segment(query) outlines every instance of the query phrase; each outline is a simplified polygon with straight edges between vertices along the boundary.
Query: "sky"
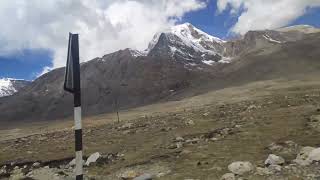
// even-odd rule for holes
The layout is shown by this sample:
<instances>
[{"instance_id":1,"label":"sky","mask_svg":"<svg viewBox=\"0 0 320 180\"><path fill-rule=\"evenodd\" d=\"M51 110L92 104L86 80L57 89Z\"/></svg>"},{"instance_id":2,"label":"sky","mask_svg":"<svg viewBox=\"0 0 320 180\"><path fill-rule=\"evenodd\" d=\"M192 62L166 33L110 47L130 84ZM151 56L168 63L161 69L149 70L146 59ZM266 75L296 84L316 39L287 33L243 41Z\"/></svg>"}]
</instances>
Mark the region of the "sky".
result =
<instances>
[{"instance_id":1,"label":"sky","mask_svg":"<svg viewBox=\"0 0 320 180\"><path fill-rule=\"evenodd\" d=\"M227 39L235 35L242 35L250 30L273 29L290 25L305 24L320 27L320 0L53 0L49 1L37 0L0 0L0 21L1 25L0 38L0 78L5 77L32 80L51 70L65 65L69 32L79 33L80 39L80 57L82 62L125 48L144 50L155 33L160 32L174 25L188 22L209 34L223 39Z\"/></svg>"}]
</instances>

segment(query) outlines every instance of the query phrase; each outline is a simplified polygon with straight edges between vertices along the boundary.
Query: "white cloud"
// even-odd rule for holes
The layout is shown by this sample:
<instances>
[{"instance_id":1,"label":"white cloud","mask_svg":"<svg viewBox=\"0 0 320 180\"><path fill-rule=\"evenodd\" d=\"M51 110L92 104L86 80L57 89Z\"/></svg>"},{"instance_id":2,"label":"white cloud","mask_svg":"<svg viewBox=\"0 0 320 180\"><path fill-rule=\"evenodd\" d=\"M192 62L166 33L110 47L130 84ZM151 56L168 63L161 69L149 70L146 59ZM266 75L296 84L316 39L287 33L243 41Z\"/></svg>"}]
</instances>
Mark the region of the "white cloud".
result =
<instances>
[{"instance_id":1,"label":"white cloud","mask_svg":"<svg viewBox=\"0 0 320 180\"><path fill-rule=\"evenodd\" d=\"M0 55L9 55L26 48L33 49L50 49L54 52L53 68L65 66L68 32L80 33L80 53L81 61L86 61L98 56L125 48L136 48L142 50L147 47L148 42L150 41L155 33L168 27L176 23L185 13L203 8L207 5L203 0L52 0L48 1L40 0L0 0L0 22L1 26L0 35Z\"/></svg>"},{"instance_id":2,"label":"white cloud","mask_svg":"<svg viewBox=\"0 0 320 180\"><path fill-rule=\"evenodd\" d=\"M230 13L235 13L239 12L241 13L236 24L231 28L231 32L239 34L243 34L250 30L255 30L272 29L281 27L285 26L289 24L299 17L305 14L308 8L320 7L320 0L218 0L217 5L219 12L230 10ZM240 11L243 10L243 12Z\"/></svg>"}]
</instances>

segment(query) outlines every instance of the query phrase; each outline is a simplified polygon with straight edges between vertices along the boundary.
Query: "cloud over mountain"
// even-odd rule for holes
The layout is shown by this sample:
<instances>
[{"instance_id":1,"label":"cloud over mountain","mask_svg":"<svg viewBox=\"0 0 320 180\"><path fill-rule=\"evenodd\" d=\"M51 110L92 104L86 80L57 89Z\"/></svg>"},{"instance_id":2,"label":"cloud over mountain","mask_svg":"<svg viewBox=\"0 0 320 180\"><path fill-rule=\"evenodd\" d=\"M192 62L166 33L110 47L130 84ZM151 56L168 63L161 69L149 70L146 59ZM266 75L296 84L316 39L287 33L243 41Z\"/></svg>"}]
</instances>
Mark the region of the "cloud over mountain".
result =
<instances>
[{"instance_id":1,"label":"cloud over mountain","mask_svg":"<svg viewBox=\"0 0 320 180\"><path fill-rule=\"evenodd\" d=\"M65 64L68 32L80 33L80 40L81 60L85 61L98 56L120 49L129 47L130 48L144 49L155 33L175 24L185 13L205 8L206 2L199 0L109 0L105 1L101 0L53 0L49 1L37 0L22 0L18 1L6 0L0 1L0 21L1 25L0 38L0 55L7 55L15 53L24 49L48 49L53 51L53 68L60 67Z\"/></svg>"},{"instance_id":2,"label":"cloud over mountain","mask_svg":"<svg viewBox=\"0 0 320 180\"><path fill-rule=\"evenodd\" d=\"M240 13L236 24L231 28L231 32L239 34L243 34L250 30L255 30L272 29L282 27L287 25L299 17L305 14L308 10L310 8L320 7L320 0L218 0L217 3L218 10L221 12L224 11L228 11L232 14Z\"/></svg>"}]
</instances>

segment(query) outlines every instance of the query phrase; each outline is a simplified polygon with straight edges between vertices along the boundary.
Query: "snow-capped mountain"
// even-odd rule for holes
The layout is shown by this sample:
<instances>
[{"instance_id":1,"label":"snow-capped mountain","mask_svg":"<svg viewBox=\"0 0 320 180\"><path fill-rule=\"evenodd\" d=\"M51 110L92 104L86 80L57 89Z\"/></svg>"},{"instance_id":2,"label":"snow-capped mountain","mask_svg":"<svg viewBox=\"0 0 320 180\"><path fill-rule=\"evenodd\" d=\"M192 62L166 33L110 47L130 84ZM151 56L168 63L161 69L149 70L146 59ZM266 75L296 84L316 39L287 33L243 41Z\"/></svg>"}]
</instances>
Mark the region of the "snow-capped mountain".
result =
<instances>
[{"instance_id":1,"label":"snow-capped mountain","mask_svg":"<svg viewBox=\"0 0 320 180\"><path fill-rule=\"evenodd\" d=\"M8 96L13 94L20 90L23 87L30 83L31 82L19 79L5 78L0 78L0 97Z\"/></svg>"},{"instance_id":2,"label":"snow-capped mountain","mask_svg":"<svg viewBox=\"0 0 320 180\"><path fill-rule=\"evenodd\" d=\"M297 28L290 28L286 30L272 30L250 31L237 39L225 41L207 34L188 23L178 25L156 34L145 52L127 48L91 60L81 64L81 84L83 91L82 103L84 116L94 115L114 111L113 105L116 97L120 108L125 109L167 100L174 100L195 95L210 90L224 88L263 79L277 78L314 72L318 74L320 39L319 33L313 33L302 31L296 31ZM44 120L65 118L72 115L72 94L64 92L62 86L64 79L65 68L57 68L41 76L22 89L12 90L9 80L1 81L5 88L0 89L8 95L19 91L11 96L0 98L0 121Z\"/></svg>"},{"instance_id":3,"label":"snow-capped mountain","mask_svg":"<svg viewBox=\"0 0 320 180\"><path fill-rule=\"evenodd\" d=\"M211 64L218 61L222 60L223 56L222 55L224 51L224 46L222 45L226 42L218 38L210 35L206 33L195 27L189 23L186 23L174 26L162 32L157 33L149 44L147 51L148 55L155 56L163 56L165 55L174 57L176 60L180 60L188 64L194 64L192 65L201 64Z\"/></svg>"}]
</instances>

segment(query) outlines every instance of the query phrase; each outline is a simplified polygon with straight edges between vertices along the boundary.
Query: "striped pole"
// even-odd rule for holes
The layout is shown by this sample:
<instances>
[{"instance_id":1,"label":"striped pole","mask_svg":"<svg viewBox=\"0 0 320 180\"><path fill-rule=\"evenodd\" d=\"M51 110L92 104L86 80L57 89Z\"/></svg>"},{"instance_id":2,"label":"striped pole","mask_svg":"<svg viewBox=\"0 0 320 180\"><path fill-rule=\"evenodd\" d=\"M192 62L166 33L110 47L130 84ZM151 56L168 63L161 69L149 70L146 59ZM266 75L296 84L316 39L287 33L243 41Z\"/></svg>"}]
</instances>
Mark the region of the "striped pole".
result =
<instances>
[{"instance_id":1,"label":"striped pole","mask_svg":"<svg viewBox=\"0 0 320 180\"><path fill-rule=\"evenodd\" d=\"M83 158L82 145L82 129L81 110L81 96L80 92L74 94L74 112L75 130L75 142L76 160L76 167L75 172L76 176L76 180L82 180L83 178Z\"/></svg>"},{"instance_id":2,"label":"striped pole","mask_svg":"<svg viewBox=\"0 0 320 180\"><path fill-rule=\"evenodd\" d=\"M83 160L82 155L83 157L82 146L82 131L81 108L81 97L80 74L79 51L78 34L71 34L70 32L69 37L68 53L66 70L65 74L64 89L69 92L73 93L74 97L74 106L75 140L75 152L76 156L75 158L76 166L75 168L76 180L83 180Z\"/></svg>"}]
</instances>

